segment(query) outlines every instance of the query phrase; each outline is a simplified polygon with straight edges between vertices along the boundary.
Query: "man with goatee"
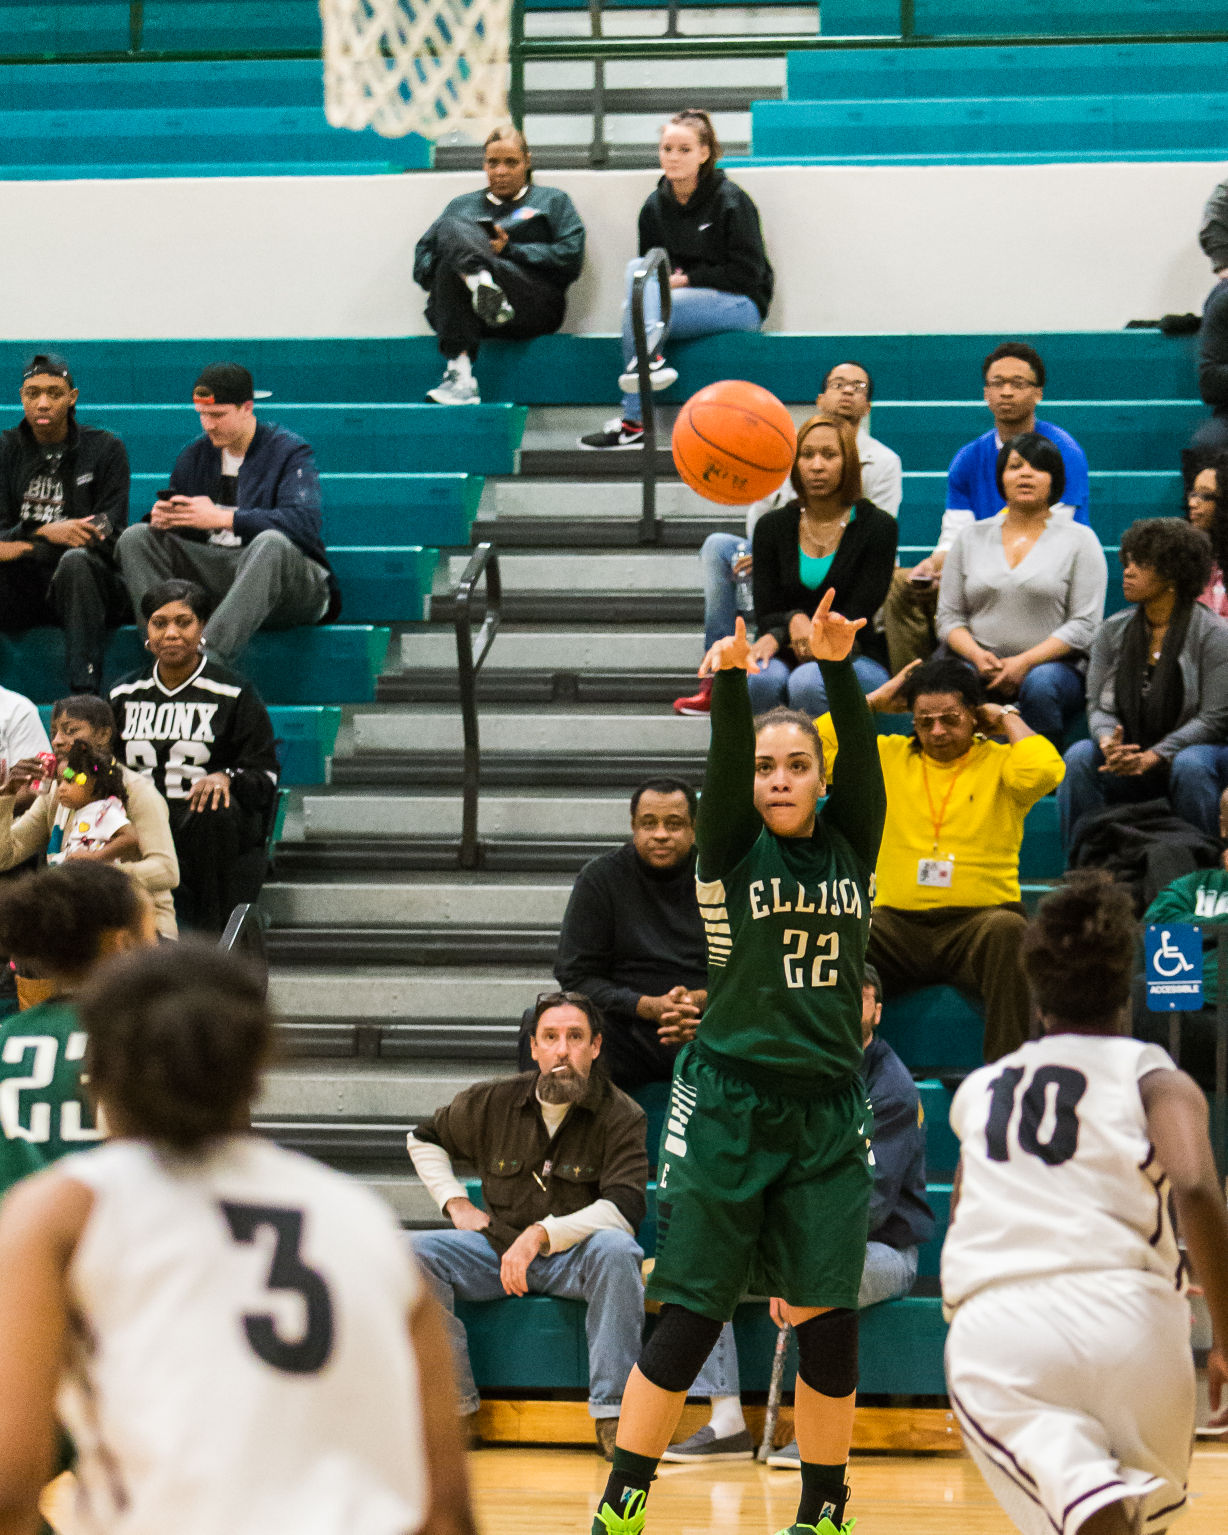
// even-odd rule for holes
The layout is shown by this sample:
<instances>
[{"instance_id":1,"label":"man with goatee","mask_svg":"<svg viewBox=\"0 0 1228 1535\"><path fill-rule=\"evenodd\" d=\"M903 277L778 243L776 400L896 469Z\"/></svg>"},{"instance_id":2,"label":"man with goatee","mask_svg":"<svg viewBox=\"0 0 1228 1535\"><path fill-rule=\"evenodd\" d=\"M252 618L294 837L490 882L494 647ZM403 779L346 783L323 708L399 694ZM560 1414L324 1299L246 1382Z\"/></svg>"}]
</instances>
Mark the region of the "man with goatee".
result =
<instances>
[{"instance_id":1,"label":"man with goatee","mask_svg":"<svg viewBox=\"0 0 1228 1535\"><path fill-rule=\"evenodd\" d=\"M624 1386L640 1350L643 1321L642 1256L634 1235L645 1214L648 1170L644 1111L594 1067L602 1048L602 1018L592 1000L576 992L555 992L539 998L531 1016L531 1071L469 1087L407 1139L416 1172L454 1229L415 1234L412 1245L448 1313L454 1346L461 1412L472 1419L479 1404L463 1325L454 1312L454 1301L485 1302L508 1296L543 1294L587 1301L586 1328L590 1371L589 1406L602 1454L611 1457ZM482 1180L482 1209L473 1204L453 1169L457 1159L474 1168Z\"/></svg>"}]
</instances>

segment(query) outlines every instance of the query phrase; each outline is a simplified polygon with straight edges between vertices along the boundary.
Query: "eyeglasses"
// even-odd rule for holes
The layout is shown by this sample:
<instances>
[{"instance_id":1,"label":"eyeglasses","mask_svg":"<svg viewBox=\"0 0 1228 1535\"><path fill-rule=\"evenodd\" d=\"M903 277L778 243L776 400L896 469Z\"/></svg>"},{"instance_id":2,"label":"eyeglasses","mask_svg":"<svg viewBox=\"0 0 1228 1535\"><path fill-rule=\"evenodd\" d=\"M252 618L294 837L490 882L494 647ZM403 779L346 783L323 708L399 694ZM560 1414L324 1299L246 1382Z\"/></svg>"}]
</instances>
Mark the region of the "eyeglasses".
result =
<instances>
[{"instance_id":1,"label":"eyeglasses","mask_svg":"<svg viewBox=\"0 0 1228 1535\"><path fill-rule=\"evenodd\" d=\"M855 394L864 394L868 392L868 384L863 381L830 379L827 388L839 392L847 392Z\"/></svg>"},{"instance_id":2,"label":"eyeglasses","mask_svg":"<svg viewBox=\"0 0 1228 1535\"><path fill-rule=\"evenodd\" d=\"M985 379L985 388L997 391L1005 389L1027 390L1040 387L1036 379L1018 376L1007 378L996 376Z\"/></svg>"},{"instance_id":3,"label":"eyeglasses","mask_svg":"<svg viewBox=\"0 0 1228 1535\"><path fill-rule=\"evenodd\" d=\"M932 716L924 715L914 715L913 724L918 731L926 731L931 730L940 724L949 730L959 729L965 722L966 716L961 713L952 712Z\"/></svg>"}]
</instances>

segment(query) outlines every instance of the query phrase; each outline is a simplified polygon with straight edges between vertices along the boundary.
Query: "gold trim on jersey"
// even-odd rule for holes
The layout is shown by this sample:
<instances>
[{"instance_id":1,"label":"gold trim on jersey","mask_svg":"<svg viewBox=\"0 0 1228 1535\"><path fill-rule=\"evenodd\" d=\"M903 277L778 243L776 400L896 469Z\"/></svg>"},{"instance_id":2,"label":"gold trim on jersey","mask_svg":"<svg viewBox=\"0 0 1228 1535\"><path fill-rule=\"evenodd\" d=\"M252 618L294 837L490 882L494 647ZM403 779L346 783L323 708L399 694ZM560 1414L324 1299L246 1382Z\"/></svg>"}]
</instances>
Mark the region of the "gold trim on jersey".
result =
<instances>
[{"instance_id":1,"label":"gold trim on jersey","mask_svg":"<svg viewBox=\"0 0 1228 1535\"><path fill-rule=\"evenodd\" d=\"M703 881L696 878L697 899L700 914L704 924L708 950L709 967L723 968L732 951L732 934L727 912L725 887L722 881Z\"/></svg>"}]
</instances>

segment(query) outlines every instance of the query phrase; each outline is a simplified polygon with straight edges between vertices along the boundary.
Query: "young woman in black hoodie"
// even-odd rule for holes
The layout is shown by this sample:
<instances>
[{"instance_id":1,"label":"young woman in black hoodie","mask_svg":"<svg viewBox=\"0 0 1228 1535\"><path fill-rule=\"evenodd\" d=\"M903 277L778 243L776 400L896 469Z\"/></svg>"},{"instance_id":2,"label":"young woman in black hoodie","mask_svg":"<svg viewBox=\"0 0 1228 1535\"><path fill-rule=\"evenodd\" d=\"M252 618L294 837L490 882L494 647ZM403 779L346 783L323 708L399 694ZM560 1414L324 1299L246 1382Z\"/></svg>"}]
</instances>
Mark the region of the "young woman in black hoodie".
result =
<instances>
[{"instance_id":1,"label":"young woman in black hoodie","mask_svg":"<svg viewBox=\"0 0 1228 1535\"><path fill-rule=\"evenodd\" d=\"M774 273L765 253L758 211L752 199L715 167L722 150L707 112L690 110L674 114L663 128L658 150L663 176L638 213L638 248L641 256L654 247L664 247L671 260L672 313L667 329L660 324L655 281L645 288L645 320L652 357L650 365L653 391L667 388L678 378L659 350L666 334L680 340L721 332L759 330L766 315L773 293ZM623 325L622 415L579 440L582 447L596 449L638 447L643 438L630 304L633 279L640 262L637 256L627 264Z\"/></svg>"}]
</instances>

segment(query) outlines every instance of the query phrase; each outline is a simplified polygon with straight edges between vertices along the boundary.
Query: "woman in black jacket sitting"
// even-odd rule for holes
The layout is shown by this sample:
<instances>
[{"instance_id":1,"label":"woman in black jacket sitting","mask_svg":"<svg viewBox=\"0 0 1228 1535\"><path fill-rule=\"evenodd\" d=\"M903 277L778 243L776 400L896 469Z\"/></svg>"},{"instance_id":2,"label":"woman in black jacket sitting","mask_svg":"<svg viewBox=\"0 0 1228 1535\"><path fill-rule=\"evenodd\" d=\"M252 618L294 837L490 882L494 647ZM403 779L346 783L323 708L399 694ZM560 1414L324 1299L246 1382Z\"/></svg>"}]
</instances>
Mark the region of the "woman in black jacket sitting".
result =
<instances>
[{"instance_id":1,"label":"woman in black jacket sitting","mask_svg":"<svg viewBox=\"0 0 1228 1535\"><path fill-rule=\"evenodd\" d=\"M668 388L678 377L659 350L666 333L676 339L689 339L720 332L760 330L771 301L775 276L765 253L758 211L751 197L715 167L721 151L710 117L703 111L687 110L671 116L662 131L658 152L663 175L639 212L637 257L628 262L623 320L622 415L607 422L602 430L579 438L581 447L593 449L637 447L643 440L637 366L631 316L632 285L641 257L654 247L664 247L671 261L671 315L667 332L660 323L659 291L655 277L644 287L646 325L652 391Z\"/></svg>"},{"instance_id":2,"label":"woman in black jacket sitting","mask_svg":"<svg viewBox=\"0 0 1228 1535\"><path fill-rule=\"evenodd\" d=\"M210 611L207 593L193 582L169 579L146 592L140 605L153 666L120 682L109 693L119 736L117 753L130 769L149 778L166 800L181 875L174 901L180 928L220 934L234 906L257 899L266 869L265 838L280 776L273 729L267 710L252 683L204 655L201 638Z\"/></svg>"},{"instance_id":3,"label":"woman in black jacket sitting","mask_svg":"<svg viewBox=\"0 0 1228 1535\"><path fill-rule=\"evenodd\" d=\"M885 598L894 572L898 530L896 520L861 496L860 462L852 426L835 416L816 414L801 427L791 479L799 498L757 520L752 538L754 602L759 637L751 650L762 669L748 676L752 705L757 714L783 703L817 717L828 709L820 668L809 654L808 639L813 613L827 590L834 589L841 613L849 619L866 619L853 651L853 667L867 693L889 680L884 639L873 631L872 620ZM709 657L704 658L699 675L706 675Z\"/></svg>"}]
</instances>

